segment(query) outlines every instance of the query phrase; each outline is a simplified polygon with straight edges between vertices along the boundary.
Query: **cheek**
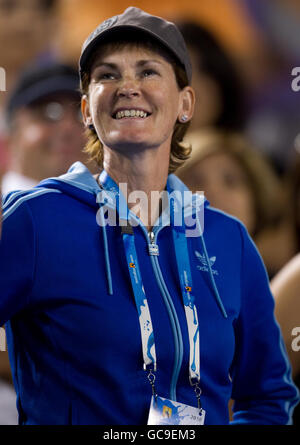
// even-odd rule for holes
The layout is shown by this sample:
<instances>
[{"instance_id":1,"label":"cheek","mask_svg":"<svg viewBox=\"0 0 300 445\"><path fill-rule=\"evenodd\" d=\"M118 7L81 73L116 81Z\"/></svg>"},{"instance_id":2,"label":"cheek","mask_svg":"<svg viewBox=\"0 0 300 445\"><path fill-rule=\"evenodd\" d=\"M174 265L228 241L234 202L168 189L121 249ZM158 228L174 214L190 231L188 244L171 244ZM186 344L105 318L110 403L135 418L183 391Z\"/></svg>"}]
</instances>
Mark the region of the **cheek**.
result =
<instances>
[{"instance_id":1,"label":"cheek","mask_svg":"<svg viewBox=\"0 0 300 445\"><path fill-rule=\"evenodd\" d=\"M32 124L25 127L21 133L19 134L19 138L21 141L22 145L25 145L29 147L31 146L35 146L43 141L47 140L49 136L49 131L44 127L40 125L36 125Z\"/></svg>"},{"instance_id":2,"label":"cheek","mask_svg":"<svg viewBox=\"0 0 300 445\"><path fill-rule=\"evenodd\" d=\"M254 203L253 198L251 192L247 189L241 189L239 193L239 200L241 204L241 207L243 207L245 212L251 213L254 212Z\"/></svg>"},{"instance_id":3,"label":"cheek","mask_svg":"<svg viewBox=\"0 0 300 445\"><path fill-rule=\"evenodd\" d=\"M176 89L178 87L174 87L174 88L169 90L166 94L162 94L160 98L159 98L161 102L161 106L165 108L166 109L173 120L176 120L178 116L179 105L180 99L179 94Z\"/></svg>"},{"instance_id":4,"label":"cheek","mask_svg":"<svg viewBox=\"0 0 300 445\"><path fill-rule=\"evenodd\" d=\"M165 114L168 110L166 116L170 116L172 112L177 117L178 108L179 102L179 93L176 81L171 77L169 83L164 80L161 82L157 80L153 81L149 81L148 85L144 87L144 94L146 99L153 107L162 110Z\"/></svg>"},{"instance_id":5,"label":"cheek","mask_svg":"<svg viewBox=\"0 0 300 445\"><path fill-rule=\"evenodd\" d=\"M100 116L100 114L105 113L106 110L109 105L109 97L111 97L111 95L107 86L100 85L100 86L95 87L91 90L89 95L90 99L89 100L90 112L93 122L101 121Z\"/></svg>"},{"instance_id":6,"label":"cheek","mask_svg":"<svg viewBox=\"0 0 300 445\"><path fill-rule=\"evenodd\" d=\"M250 191L245 189L236 191L233 195L233 199L240 217L246 225L250 233L255 221L255 207L253 197Z\"/></svg>"}]
</instances>

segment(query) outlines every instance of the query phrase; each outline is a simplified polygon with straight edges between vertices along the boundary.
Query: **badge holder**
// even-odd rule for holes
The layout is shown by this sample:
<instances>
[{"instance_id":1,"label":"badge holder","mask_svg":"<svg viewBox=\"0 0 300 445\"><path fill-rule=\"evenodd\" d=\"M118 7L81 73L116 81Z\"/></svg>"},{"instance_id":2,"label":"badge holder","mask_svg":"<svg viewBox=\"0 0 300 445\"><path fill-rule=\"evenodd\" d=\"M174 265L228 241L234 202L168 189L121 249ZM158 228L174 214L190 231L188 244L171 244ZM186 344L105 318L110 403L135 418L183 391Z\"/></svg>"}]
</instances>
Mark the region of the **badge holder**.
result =
<instances>
[{"instance_id":1,"label":"badge holder","mask_svg":"<svg viewBox=\"0 0 300 445\"><path fill-rule=\"evenodd\" d=\"M198 380L194 383L193 384L192 380L190 376L190 383L193 388L194 386L194 391L196 395L198 407L200 417L201 416L202 416L204 412L204 417L205 415L205 411L203 410L200 397L202 393L202 391L199 385L199 381Z\"/></svg>"},{"instance_id":2,"label":"badge holder","mask_svg":"<svg viewBox=\"0 0 300 445\"><path fill-rule=\"evenodd\" d=\"M201 405L200 397L202 392L198 381L193 384L190 378L190 382L195 392L197 398L198 406L197 408L191 406L158 396L155 387L155 383L156 377L153 369L150 369L147 377L152 389L152 395L147 425L204 425L205 413Z\"/></svg>"}]
</instances>

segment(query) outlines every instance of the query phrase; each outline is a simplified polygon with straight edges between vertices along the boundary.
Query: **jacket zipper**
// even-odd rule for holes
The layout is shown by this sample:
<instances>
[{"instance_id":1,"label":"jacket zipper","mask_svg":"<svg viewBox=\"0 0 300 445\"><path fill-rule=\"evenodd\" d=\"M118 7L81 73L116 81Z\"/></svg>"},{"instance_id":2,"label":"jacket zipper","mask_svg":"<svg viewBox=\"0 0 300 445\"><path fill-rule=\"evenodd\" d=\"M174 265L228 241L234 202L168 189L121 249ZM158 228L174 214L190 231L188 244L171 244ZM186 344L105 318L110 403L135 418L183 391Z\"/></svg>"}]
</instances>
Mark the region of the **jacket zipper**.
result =
<instances>
[{"instance_id":1,"label":"jacket zipper","mask_svg":"<svg viewBox=\"0 0 300 445\"><path fill-rule=\"evenodd\" d=\"M170 399L176 402L176 388L180 370L182 365L183 355L183 346L182 335L179 322L176 311L162 274L157 257L159 255L150 255L150 258L155 276L166 306L170 321L174 339L175 352L174 355L174 363L170 386ZM154 244L156 244L156 240L159 232L165 226L160 226L155 230L148 232L145 227L137 217L133 214L131 214L131 218L135 220L142 229L146 237L149 249L153 249Z\"/></svg>"},{"instance_id":2,"label":"jacket zipper","mask_svg":"<svg viewBox=\"0 0 300 445\"><path fill-rule=\"evenodd\" d=\"M170 387L170 399L176 402L176 388L179 375L182 364L183 356L183 344L182 335L179 322L176 311L162 274L158 260L157 255L150 255L150 258L156 279L165 303L171 324L172 331L173 331L175 351L174 356L174 363ZM137 217L131 212L131 218L136 221L143 231L147 240L148 246L152 246L151 250L155 244L158 234L164 226L159 226L158 229L148 232L145 227ZM110 206L108 207L115 208Z\"/></svg>"},{"instance_id":3,"label":"jacket zipper","mask_svg":"<svg viewBox=\"0 0 300 445\"><path fill-rule=\"evenodd\" d=\"M164 300L169 316L173 333L174 338L175 352L174 363L171 381L170 386L170 396L171 400L176 401L176 388L183 357L183 344L181 331L179 322L175 308L171 297L168 290L161 271L158 260L158 253L150 256L152 265L156 279ZM157 236L162 227L160 227L155 231L147 232L148 238L150 241L150 248L152 252L157 250L159 246L155 247L156 243Z\"/></svg>"}]
</instances>

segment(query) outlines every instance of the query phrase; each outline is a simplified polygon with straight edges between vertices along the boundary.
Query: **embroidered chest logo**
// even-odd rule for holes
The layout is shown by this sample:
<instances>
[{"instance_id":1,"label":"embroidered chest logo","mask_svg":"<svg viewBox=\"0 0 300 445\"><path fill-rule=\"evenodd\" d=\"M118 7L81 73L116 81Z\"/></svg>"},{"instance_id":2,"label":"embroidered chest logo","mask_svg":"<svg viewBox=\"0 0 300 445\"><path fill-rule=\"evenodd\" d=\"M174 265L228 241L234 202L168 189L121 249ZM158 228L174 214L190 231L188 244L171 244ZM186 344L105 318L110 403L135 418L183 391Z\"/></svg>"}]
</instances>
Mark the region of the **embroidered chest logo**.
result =
<instances>
[{"instance_id":1,"label":"embroidered chest logo","mask_svg":"<svg viewBox=\"0 0 300 445\"><path fill-rule=\"evenodd\" d=\"M195 251L195 254L200 264L197 264L197 269L204 272L209 272L209 268L205 255L203 254L205 253L201 254L197 251ZM213 256L209 258L209 260L212 272L214 275L218 275L219 274L217 270L215 269L213 269L213 267L216 261L216 256Z\"/></svg>"}]
</instances>

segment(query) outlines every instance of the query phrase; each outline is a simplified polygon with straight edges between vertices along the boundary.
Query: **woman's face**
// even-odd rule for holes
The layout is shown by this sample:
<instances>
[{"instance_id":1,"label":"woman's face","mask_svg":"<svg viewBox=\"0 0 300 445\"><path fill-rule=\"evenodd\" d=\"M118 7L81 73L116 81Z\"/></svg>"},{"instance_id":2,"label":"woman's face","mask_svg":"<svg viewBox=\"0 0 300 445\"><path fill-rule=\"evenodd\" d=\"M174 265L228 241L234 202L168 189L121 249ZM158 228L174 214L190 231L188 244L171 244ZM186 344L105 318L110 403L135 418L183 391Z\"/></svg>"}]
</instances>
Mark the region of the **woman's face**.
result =
<instances>
[{"instance_id":1,"label":"woman's face","mask_svg":"<svg viewBox=\"0 0 300 445\"><path fill-rule=\"evenodd\" d=\"M255 225L255 207L253 194L248 179L239 162L230 155L222 153L216 153L208 156L195 164L179 176L193 192L199 191L203 191L206 197L212 206L217 208L236 217L244 223L250 233L253 232Z\"/></svg>"},{"instance_id":2,"label":"woman's face","mask_svg":"<svg viewBox=\"0 0 300 445\"><path fill-rule=\"evenodd\" d=\"M193 106L193 94L190 87L179 90L172 65L165 59L157 53L147 49L128 45L113 52L109 51L109 47L96 58L91 70L91 77L88 97L83 95L82 104L83 115L86 124L93 124L104 147L127 152L150 148L166 146L169 150L175 122L183 113L191 117Z\"/></svg>"}]
</instances>

